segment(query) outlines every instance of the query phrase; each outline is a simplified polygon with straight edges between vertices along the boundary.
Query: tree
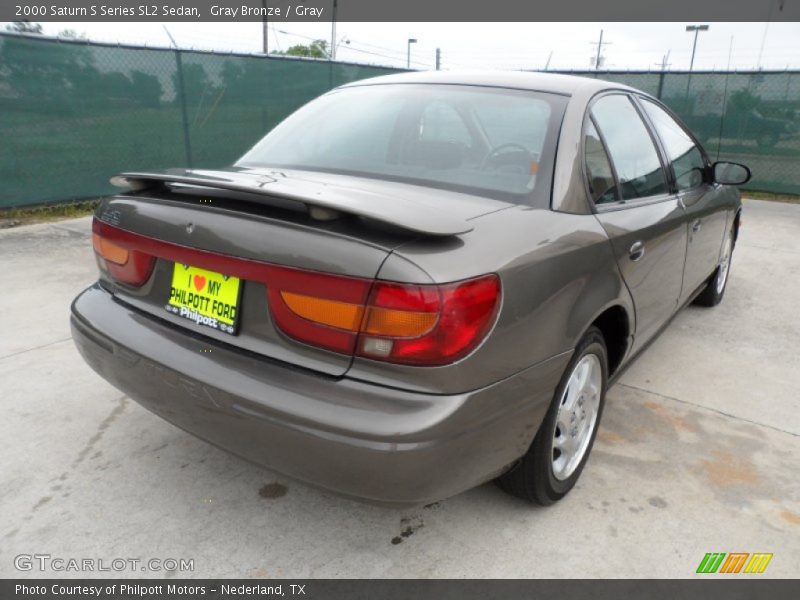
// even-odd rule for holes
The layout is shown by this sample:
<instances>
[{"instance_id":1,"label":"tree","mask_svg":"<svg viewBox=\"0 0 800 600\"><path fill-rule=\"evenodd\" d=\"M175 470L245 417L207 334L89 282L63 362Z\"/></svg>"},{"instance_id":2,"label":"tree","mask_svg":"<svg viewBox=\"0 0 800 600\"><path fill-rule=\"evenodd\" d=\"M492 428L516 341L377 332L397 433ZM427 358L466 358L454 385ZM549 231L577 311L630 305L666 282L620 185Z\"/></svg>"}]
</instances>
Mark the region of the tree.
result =
<instances>
[{"instance_id":1,"label":"tree","mask_svg":"<svg viewBox=\"0 0 800 600\"><path fill-rule=\"evenodd\" d=\"M88 38L84 32L77 33L74 29L64 29L57 35L62 38L81 40L85 40Z\"/></svg>"},{"instance_id":2,"label":"tree","mask_svg":"<svg viewBox=\"0 0 800 600\"><path fill-rule=\"evenodd\" d=\"M0 65L3 65L2 78L21 102L35 102L46 110L64 114L86 103L87 98L92 98L93 86L100 74L94 63L94 55L89 47L81 44L42 44L23 37L8 37L0 45Z\"/></svg>"},{"instance_id":3,"label":"tree","mask_svg":"<svg viewBox=\"0 0 800 600\"><path fill-rule=\"evenodd\" d=\"M6 27L8 31L19 33L23 33L42 34L42 25L39 23L33 23L29 21L16 21Z\"/></svg>"},{"instance_id":4,"label":"tree","mask_svg":"<svg viewBox=\"0 0 800 600\"><path fill-rule=\"evenodd\" d=\"M305 57L325 59L329 58L328 46L328 42L321 39L317 39L307 45L299 44L290 47L284 52L276 52L276 54L291 56Z\"/></svg>"},{"instance_id":5,"label":"tree","mask_svg":"<svg viewBox=\"0 0 800 600\"><path fill-rule=\"evenodd\" d=\"M761 99L748 90L744 89L732 93L728 101L728 110L739 111L743 113L748 113L758 108L761 102Z\"/></svg>"},{"instance_id":6,"label":"tree","mask_svg":"<svg viewBox=\"0 0 800 600\"><path fill-rule=\"evenodd\" d=\"M184 63L182 67L183 83L183 90L185 100L188 105L199 105L203 104L205 97L214 95L215 87L212 83L206 71L202 65L197 63ZM176 71L172 76L173 87L176 91L175 102L179 101L178 91L181 90L181 79Z\"/></svg>"},{"instance_id":7,"label":"tree","mask_svg":"<svg viewBox=\"0 0 800 600\"><path fill-rule=\"evenodd\" d=\"M163 92L161 83L156 76L142 72L142 71L135 70L131 72L132 90L131 96L137 98L144 106L153 107L159 106L161 97Z\"/></svg>"}]
</instances>

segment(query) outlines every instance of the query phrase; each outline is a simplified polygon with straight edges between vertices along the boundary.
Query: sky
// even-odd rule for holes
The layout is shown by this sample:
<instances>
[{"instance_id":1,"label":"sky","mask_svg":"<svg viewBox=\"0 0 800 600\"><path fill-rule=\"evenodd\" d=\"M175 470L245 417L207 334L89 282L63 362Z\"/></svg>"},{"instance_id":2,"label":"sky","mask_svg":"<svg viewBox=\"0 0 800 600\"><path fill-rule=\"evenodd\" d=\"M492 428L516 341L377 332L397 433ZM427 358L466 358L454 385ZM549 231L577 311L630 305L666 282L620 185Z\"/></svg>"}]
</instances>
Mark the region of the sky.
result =
<instances>
[{"instance_id":1,"label":"sky","mask_svg":"<svg viewBox=\"0 0 800 600\"><path fill-rule=\"evenodd\" d=\"M685 31L687 22L669 23L336 23L337 60L400 67L406 66L408 38L419 40L411 48L411 68L433 69L436 48L440 48L442 69L543 69L549 64L550 69L589 69L602 28L604 67L613 70L658 70L667 55L667 69L686 70L689 66L694 35ZM729 67L742 70L800 68L800 23L710 23L710 29L699 34L694 69L724 70ZM262 50L262 23L78 23L43 23L44 34L55 35L67 27L93 40L155 46L170 46L164 24L180 48L256 53ZM281 23L269 25L269 46L271 53L319 38L331 42L331 23Z\"/></svg>"}]
</instances>

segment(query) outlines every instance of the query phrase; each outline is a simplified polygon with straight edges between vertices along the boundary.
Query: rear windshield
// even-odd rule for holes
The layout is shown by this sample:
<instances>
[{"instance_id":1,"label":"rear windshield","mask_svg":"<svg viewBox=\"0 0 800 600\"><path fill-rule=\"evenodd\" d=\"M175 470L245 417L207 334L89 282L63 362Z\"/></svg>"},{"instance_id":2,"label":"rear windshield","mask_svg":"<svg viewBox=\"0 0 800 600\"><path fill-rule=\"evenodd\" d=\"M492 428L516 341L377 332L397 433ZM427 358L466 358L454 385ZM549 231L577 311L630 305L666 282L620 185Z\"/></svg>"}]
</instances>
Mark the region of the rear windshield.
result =
<instances>
[{"instance_id":1,"label":"rear windshield","mask_svg":"<svg viewBox=\"0 0 800 600\"><path fill-rule=\"evenodd\" d=\"M450 85L393 84L361 86L335 90L306 105L282 122L248 152L236 165L293 168L356 175L479 194L525 204L532 204L535 196L549 194L555 150L556 138L567 99L557 95L529 91Z\"/></svg>"}]
</instances>

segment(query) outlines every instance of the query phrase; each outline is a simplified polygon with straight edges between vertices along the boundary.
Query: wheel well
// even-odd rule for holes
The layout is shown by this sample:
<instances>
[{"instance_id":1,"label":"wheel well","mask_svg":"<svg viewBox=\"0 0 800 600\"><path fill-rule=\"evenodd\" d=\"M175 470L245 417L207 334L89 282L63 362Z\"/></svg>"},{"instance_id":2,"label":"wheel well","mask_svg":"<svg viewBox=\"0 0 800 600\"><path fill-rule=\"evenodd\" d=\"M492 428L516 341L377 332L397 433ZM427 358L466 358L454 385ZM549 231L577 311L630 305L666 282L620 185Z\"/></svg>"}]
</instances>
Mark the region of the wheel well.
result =
<instances>
[{"instance_id":1,"label":"wheel well","mask_svg":"<svg viewBox=\"0 0 800 600\"><path fill-rule=\"evenodd\" d=\"M614 374L621 362L626 352L630 333L630 326L627 312L621 306L617 305L607 309L595 319L592 325L598 328L603 335L605 341L608 354L609 368L609 376Z\"/></svg>"}]
</instances>

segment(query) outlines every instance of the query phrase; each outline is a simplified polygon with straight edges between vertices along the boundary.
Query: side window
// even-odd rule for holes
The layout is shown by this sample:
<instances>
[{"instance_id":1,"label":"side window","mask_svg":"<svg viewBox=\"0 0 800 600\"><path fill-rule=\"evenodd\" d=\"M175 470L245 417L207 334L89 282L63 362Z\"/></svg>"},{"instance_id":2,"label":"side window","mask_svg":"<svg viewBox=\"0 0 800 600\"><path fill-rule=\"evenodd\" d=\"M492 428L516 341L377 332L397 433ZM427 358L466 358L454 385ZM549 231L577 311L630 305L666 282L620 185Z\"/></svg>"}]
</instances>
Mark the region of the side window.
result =
<instances>
[{"instance_id":1,"label":"side window","mask_svg":"<svg viewBox=\"0 0 800 600\"><path fill-rule=\"evenodd\" d=\"M678 123L665 111L653 102L643 99L641 103L652 122L662 142L673 169L678 189L683 190L691 189L702 184L704 180L705 162L701 152L692 139Z\"/></svg>"},{"instance_id":2,"label":"side window","mask_svg":"<svg viewBox=\"0 0 800 600\"><path fill-rule=\"evenodd\" d=\"M600 98L592 107L591 111L595 122L603 136L619 180L620 193L623 200L627 200L667 193L668 189L666 178L655 146L642 119L629 98L619 93Z\"/></svg>"},{"instance_id":3,"label":"side window","mask_svg":"<svg viewBox=\"0 0 800 600\"><path fill-rule=\"evenodd\" d=\"M596 205L617 201L616 188L613 173L609 159L596 128L590 119L586 128L584 142L586 170L592 199Z\"/></svg>"}]
</instances>

